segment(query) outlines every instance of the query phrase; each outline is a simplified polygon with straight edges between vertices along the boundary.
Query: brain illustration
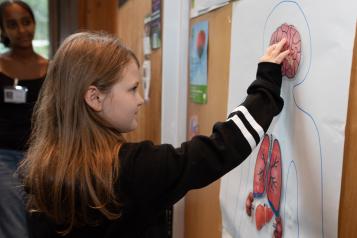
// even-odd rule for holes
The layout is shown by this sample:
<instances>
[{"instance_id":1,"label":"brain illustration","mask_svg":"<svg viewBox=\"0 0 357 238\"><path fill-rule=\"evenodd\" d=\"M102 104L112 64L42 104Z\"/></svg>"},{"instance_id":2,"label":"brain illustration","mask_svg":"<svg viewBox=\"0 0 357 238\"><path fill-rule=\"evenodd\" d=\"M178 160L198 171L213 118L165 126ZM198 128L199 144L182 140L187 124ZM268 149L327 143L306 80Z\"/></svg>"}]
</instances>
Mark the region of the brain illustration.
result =
<instances>
[{"instance_id":1,"label":"brain illustration","mask_svg":"<svg viewBox=\"0 0 357 238\"><path fill-rule=\"evenodd\" d=\"M287 42L284 47L283 50L289 49L290 51L289 55L284 59L282 67L282 74L286 76L291 79L291 78L295 77L296 73L297 73L301 58L301 39L300 34L294 26L285 23L278 27L271 37L270 45L274 44L278 42L283 38L287 38Z\"/></svg>"}]
</instances>

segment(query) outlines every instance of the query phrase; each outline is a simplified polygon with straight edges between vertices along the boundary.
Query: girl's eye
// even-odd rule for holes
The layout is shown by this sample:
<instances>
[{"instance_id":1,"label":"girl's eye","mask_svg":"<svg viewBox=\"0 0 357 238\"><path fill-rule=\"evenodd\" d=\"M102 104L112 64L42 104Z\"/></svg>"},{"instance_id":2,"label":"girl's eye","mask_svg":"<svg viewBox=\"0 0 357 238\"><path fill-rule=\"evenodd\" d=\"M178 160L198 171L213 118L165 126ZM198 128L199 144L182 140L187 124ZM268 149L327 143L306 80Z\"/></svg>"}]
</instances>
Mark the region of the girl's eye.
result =
<instances>
[{"instance_id":1,"label":"girl's eye","mask_svg":"<svg viewBox=\"0 0 357 238\"><path fill-rule=\"evenodd\" d=\"M135 92L137 91L139 84L135 84L130 90L130 91Z\"/></svg>"}]
</instances>

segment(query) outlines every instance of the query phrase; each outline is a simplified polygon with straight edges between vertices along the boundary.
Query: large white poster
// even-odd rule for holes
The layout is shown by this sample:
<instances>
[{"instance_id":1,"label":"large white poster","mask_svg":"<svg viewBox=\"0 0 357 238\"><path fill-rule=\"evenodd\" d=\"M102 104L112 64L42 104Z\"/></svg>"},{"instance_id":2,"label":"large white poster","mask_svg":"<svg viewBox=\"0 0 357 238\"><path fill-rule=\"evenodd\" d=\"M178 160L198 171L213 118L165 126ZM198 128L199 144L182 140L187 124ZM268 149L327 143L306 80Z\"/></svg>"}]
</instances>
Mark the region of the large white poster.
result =
<instances>
[{"instance_id":1,"label":"large white poster","mask_svg":"<svg viewBox=\"0 0 357 238\"><path fill-rule=\"evenodd\" d=\"M292 53L284 63L283 70L284 75L281 95L285 102L284 109L274 120L263 142L257 147L246 161L222 179L220 196L223 221L223 237L302 237L337 237L337 231L340 187L342 172L344 138L353 44L355 33L357 10L357 0L346 0L338 2L330 0L279 1L267 0L242 0L234 3L233 7L228 111L232 111L246 96L246 89L255 77L257 62L269 44L277 41L283 37L287 38Z\"/></svg>"}]
</instances>

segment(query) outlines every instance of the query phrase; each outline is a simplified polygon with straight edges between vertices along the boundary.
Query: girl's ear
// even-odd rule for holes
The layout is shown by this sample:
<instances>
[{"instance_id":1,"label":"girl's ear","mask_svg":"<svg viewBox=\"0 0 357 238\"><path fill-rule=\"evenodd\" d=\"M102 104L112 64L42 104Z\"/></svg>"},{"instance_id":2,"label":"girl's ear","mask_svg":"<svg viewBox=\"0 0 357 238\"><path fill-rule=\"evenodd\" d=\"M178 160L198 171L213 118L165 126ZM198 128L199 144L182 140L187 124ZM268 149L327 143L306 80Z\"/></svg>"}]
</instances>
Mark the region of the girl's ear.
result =
<instances>
[{"instance_id":1,"label":"girl's ear","mask_svg":"<svg viewBox=\"0 0 357 238\"><path fill-rule=\"evenodd\" d=\"M103 105L103 103L105 96L104 94L100 92L98 88L92 85L90 86L89 86L84 96L85 101L94 111L98 112L102 111Z\"/></svg>"}]
</instances>

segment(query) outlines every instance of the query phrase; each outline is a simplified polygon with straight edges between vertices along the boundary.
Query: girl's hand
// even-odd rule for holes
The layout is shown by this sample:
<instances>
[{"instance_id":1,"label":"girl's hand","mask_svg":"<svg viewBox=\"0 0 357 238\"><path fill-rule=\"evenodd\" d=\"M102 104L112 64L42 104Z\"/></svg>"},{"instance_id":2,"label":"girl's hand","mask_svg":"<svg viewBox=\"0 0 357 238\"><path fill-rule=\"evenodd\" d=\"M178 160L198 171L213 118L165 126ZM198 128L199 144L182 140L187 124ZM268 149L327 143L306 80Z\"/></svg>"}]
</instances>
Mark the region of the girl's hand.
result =
<instances>
[{"instance_id":1,"label":"girl's hand","mask_svg":"<svg viewBox=\"0 0 357 238\"><path fill-rule=\"evenodd\" d=\"M267 48L265 55L264 55L260 58L260 62L269 62L279 64L283 63L282 62L285 58L290 52L289 50L284 50L286 51L281 52L286 42L286 40L284 37L281 41L275 44L273 44Z\"/></svg>"}]
</instances>

